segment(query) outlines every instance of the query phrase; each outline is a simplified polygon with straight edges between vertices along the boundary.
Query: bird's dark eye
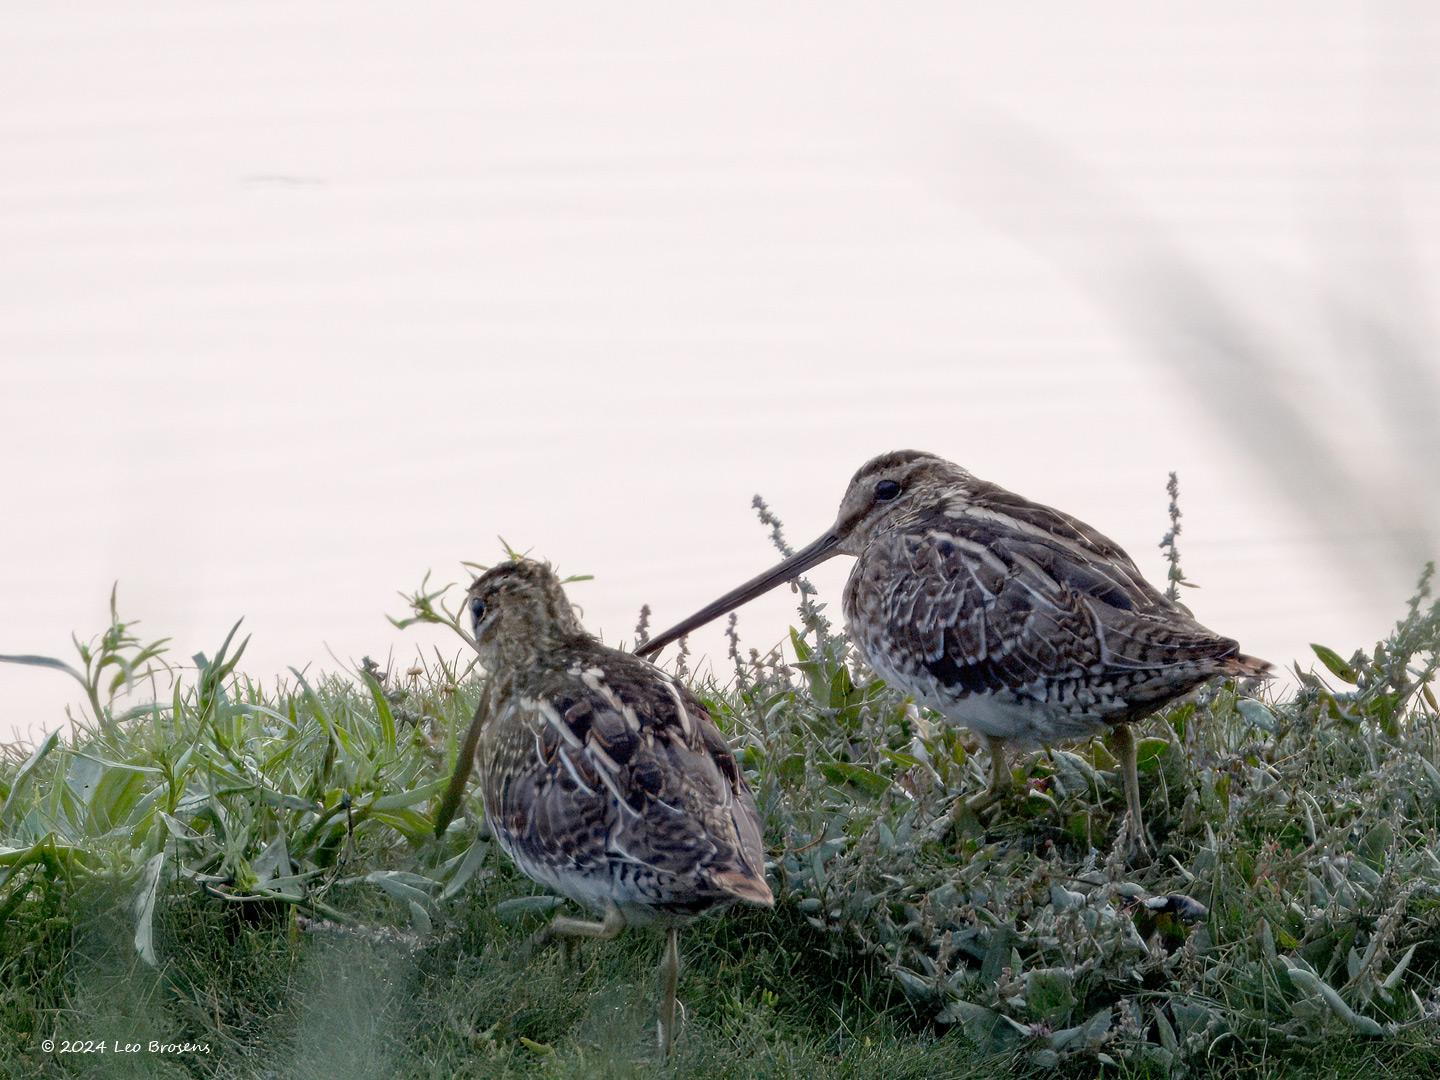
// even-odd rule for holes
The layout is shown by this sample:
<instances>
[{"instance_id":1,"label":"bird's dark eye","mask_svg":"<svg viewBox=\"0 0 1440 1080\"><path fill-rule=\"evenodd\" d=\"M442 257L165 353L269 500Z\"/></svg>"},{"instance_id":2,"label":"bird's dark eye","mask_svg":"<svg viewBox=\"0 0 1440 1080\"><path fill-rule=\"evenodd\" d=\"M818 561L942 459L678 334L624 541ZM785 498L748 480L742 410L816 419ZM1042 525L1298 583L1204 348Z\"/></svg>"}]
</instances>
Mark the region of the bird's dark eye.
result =
<instances>
[{"instance_id":1,"label":"bird's dark eye","mask_svg":"<svg viewBox=\"0 0 1440 1080\"><path fill-rule=\"evenodd\" d=\"M894 500L901 492L901 485L894 480L883 479L877 482L875 489L875 496L877 500L884 501Z\"/></svg>"},{"instance_id":2,"label":"bird's dark eye","mask_svg":"<svg viewBox=\"0 0 1440 1080\"><path fill-rule=\"evenodd\" d=\"M486 604L484 600L479 597L472 597L469 602L469 609L472 621L477 626L485 614L486 608Z\"/></svg>"}]
</instances>

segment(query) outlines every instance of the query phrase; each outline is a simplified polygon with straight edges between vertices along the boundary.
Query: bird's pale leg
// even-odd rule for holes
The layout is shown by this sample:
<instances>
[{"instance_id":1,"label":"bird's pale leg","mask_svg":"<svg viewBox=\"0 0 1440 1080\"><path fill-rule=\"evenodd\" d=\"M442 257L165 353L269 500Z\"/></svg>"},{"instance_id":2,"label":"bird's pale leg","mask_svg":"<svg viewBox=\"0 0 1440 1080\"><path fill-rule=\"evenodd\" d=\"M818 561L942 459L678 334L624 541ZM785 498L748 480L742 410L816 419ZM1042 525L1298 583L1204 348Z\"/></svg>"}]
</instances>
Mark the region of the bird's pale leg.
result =
<instances>
[{"instance_id":1,"label":"bird's pale leg","mask_svg":"<svg viewBox=\"0 0 1440 1080\"><path fill-rule=\"evenodd\" d=\"M996 736L985 735L989 756L990 783L986 791L968 800L966 804L972 811L982 809L1002 799L1013 788L1013 776L1007 764L1004 751L1004 741Z\"/></svg>"},{"instance_id":2,"label":"bird's pale leg","mask_svg":"<svg viewBox=\"0 0 1440 1080\"><path fill-rule=\"evenodd\" d=\"M617 906L610 904L599 922L579 919L559 914L530 940L530 949L541 947L558 937L564 940L566 948L566 962L570 960L570 938L585 938L603 941L613 940L626 926L623 914Z\"/></svg>"},{"instance_id":3,"label":"bird's pale leg","mask_svg":"<svg viewBox=\"0 0 1440 1080\"><path fill-rule=\"evenodd\" d=\"M662 1060L668 1059L673 1045L676 1007L676 997L680 967L678 948L678 929L670 926L666 931L666 941L661 966L661 997L659 1009L659 1045Z\"/></svg>"},{"instance_id":4,"label":"bird's pale leg","mask_svg":"<svg viewBox=\"0 0 1440 1080\"><path fill-rule=\"evenodd\" d=\"M949 836L966 812L977 812L1003 799L1013 786L1013 778L1006 762L1002 739L985 735L989 756L990 783L985 791L967 800L958 798L953 801L944 816L936 821L928 837L933 840L942 840Z\"/></svg>"},{"instance_id":5,"label":"bird's pale leg","mask_svg":"<svg viewBox=\"0 0 1440 1080\"><path fill-rule=\"evenodd\" d=\"M1113 728L1113 738L1120 751L1124 785L1129 813L1132 842L1137 854L1148 859L1149 853L1141 809L1137 762L1137 744L1128 724L1120 723Z\"/></svg>"}]
</instances>

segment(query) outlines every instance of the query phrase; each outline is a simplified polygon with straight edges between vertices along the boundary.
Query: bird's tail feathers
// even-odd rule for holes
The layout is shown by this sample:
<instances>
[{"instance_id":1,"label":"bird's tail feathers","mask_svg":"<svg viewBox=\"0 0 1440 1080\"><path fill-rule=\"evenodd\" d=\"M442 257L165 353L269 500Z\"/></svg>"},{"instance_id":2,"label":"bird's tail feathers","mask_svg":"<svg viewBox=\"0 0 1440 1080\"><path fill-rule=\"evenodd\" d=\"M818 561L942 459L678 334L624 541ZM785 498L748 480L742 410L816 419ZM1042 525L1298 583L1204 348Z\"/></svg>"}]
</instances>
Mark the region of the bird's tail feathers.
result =
<instances>
[{"instance_id":1,"label":"bird's tail feathers","mask_svg":"<svg viewBox=\"0 0 1440 1080\"><path fill-rule=\"evenodd\" d=\"M774 896L764 877L744 869L736 868L711 872L710 877L713 884L719 889L741 900L768 908L774 906Z\"/></svg>"},{"instance_id":2,"label":"bird's tail feathers","mask_svg":"<svg viewBox=\"0 0 1440 1080\"><path fill-rule=\"evenodd\" d=\"M1271 663L1261 659L1242 654L1238 654L1226 659L1224 663L1223 673L1241 678L1269 678L1273 676Z\"/></svg>"}]
</instances>

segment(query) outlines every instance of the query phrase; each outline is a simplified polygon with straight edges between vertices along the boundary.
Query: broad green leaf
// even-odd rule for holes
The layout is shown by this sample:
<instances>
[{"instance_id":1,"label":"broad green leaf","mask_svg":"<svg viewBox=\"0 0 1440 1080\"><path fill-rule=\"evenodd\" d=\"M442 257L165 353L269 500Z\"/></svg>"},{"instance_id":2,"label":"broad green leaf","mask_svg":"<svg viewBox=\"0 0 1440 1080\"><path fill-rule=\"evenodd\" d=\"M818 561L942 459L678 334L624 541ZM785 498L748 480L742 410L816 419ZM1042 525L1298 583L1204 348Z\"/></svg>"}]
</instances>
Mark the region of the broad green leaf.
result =
<instances>
[{"instance_id":1,"label":"broad green leaf","mask_svg":"<svg viewBox=\"0 0 1440 1080\"><path fill-rule=\"evenodd\" d=\"M445 779L439 779L416 788L375 798L371 806L378 810L391 810L410 806L430 799L445 789L449 781Z\"/></svg>"},{"instance_id":2,"label":"broad green leaf","mask_svg":"<svg viewBox=\"0 0 1440 1080\"><path fill-rule=\"evenodd\" d=\"M1171 1055L1179 1053L1179 1041L1173 1028L1166 1016L1163 1008L1156 1006L1153 1012L1157 1031L1160 1037L1161 1044Z\"/></svg>"},{"instance_id":3,"label":"broad green leaf","mask_svg":"<svg viewBox=\"0 0 1440 1080\"><path fill-rule=\"evenodd\" d=\"M1092 1047L1098 1045L1110 1029L1113 1011L1107 1007L1101 1009L1082 1025L1057 1032L1052 1036L1051 1045L1057 1050L1063 1050L1072 1043L1078 1043L1079 1048Z\"/></svg>"},{"instance_id":4,"label":"broad green leaf","mask_svg":"<svg viewBox=\"0 0 1440 1080\"><path fill-rule=\"evenodd\" d=\"M806 770L806 759L803 754L797 752L786 755L781 761L776 772L782 781L792 785L799 784L804 781Z\"/></svg>"},{"instance_id":5,"label":"broad green leaf","mask_svg":"<svg viewBox=\"0 0 1440 1080\"><path fill-rule=\"evenodd\" d=\"M1345 1021L1355 1030L1363 1034L1373 1036L1383 1036L1384 1030L1375 1020L1357 1013L1346 1004L1335 989L1310 970L1299 967L1291 967L1289 974L1291 981L1301 988L1319 995L1335 1014Z\"/></svg>"},{"instance_id":6,"label":"broad green leaf","mask_svg":"<svg viewBox=\"0 0 1440 1080\"><path fill-rule=\"evenodd\" d=\"M1169 745L1168 740L1154 737L1146 737L1138 740L1136 752L1137 772L1147 774L1155 771L1160 767L1162 758Z\"/></svg>"},{"instance_id":7,"label":"broad green leaf","mask_svg":"<svg viewBox=\"0 0 1440 1080\"><path fill-rule=\"evenodd\" d=\"M58 670L69 675L77 681L80 685L88 690L88 684L83 674L70 665L56 658L36 655L0 655L0 662L11 663L19 665L40 667Z\"/></svg>"},{"instance_id":8,"label":"broad green leaf","mask_svg":"<svg viewBox=\"0 0 1440 1080\"><path fill-rule=\"evenodd\" d=\"M141 957L154 967L158 963L153 942L153 916L167 850L162 850L145 862L141 875L140 889L135 902L137 925L135 936L135 945Z\"/></svg>"},{"instance_id":9,"label":"broad green leaf","mask_svg":"<svg viewBox=\"0 0 1440 1080\"><path fill-rule=\"evenodd\" d=\"M68 871L77 867L84 867L90 854L87 850L78 846L57 843L53 837L48 836L27 848L0 847L0 867L8 868L6 874L0 878L0 886L4 885L14 873L25 866L43 862L52 871L61 870Z\"/></svg>"},{"instance_id":10,"label":"broad green leaf","mask_svg":"<svg viewBox=\"0 0 1440 1080\"><path fill-rule=\"evenodd\" d=\"M25 848L0 846L0 866L9 866L22 865L28 862L35 854L40 844Z\"/></svg>"},{"instance_id":11,"label":"broad green leaf","mask_svg":"<svg viewBox=\"0 0 1440 1080\"><path fill-rule=\"evenodd\" d=\"M432 836L433 826L429 820L409 807L394 810L376 811L370 814L369 819L385 824L399 832L409 842L417 845L422 843Z\"/></svg>"},{"instance_id":12,"label":"broad green leaf","mask_svg":"<svg viewBox=\"0 0 1440 1080\"><path fill-rule=\"evenodd\" d=\"M922 762L917 758L909 754L887 749L882 747L881 751L887 759L905 768L913 768L922 765Z\"/></svg>"},{"instance_id":13,"label":"broad green leaf","mask_svg":"<svg viewBox=\"0 0 1440 1080\"><path fill-rule=\"evenodd\" d=\"M1267 733L1274 733L1280 729L1275 717L1267 706L1258 700L1247 698L1241 698L1236 703L1237 709L1246 722L1258 729Z\"/></svg>"},{"instance_id":14,"label":"broad green leaf","mask_svg":"<svg viewBox=\"0 0 1440 1080\"><path fill-rule=\"evenodd\" d=\"M1311 648L1327 669L1333 674L1345 682L1352 685L1358 683L1358 674L1350 664L1331 649L1316 643L1312 643Z\"/></svg>"},{"instance_id":15,"label":"broad green leaf","mask_svg":"<svg viewBox=\"0 0 1440 1080\"><path fill-rule=\"evenodd\" d=\"M551 895L536 895L509 899L497 904L494 909L496 916L505 921L514 921L526 915L550 912L561 906L564 902L561 898Z\"/></svg>"},{"instance_id":16,"label":"broad green leaf","mask_svg":"<svg viewBox=\"0 0 1440 1080\"><path fill-rule=\"evenodd\" d=\"M1030 808L1042 812L1058 810L1058 805L1054 797L1046 791L1033 787L1025 787L1024 792L1026 801L1037 805Z\"/></svg>"},{"instance_id":17,"label":"broad green leaf","mask_svg":"<svg viewBox=\"0 0 1440 1080\"><path fill-rule=\"evenodd\" d=\"M375 677L367 671L363 673L365 683L370 692L376 711L380 730L381 746L388 754L394 754L397 747L396 726L392 710L380 684Z\"/></svg>"},{"instance_id":18,"label":"broad green leaf","mask_svg":"<svg viewBox=\"0 0 1440 1080\"><path fill-rule=\"evenodd\" d=\"M93 795L106 768L94 759L82 757L72 757L66 776L66 784L80 804L88 810Z\"/></svg>"},{"instance_id":19,"label":"broad green leaf","mask_svg":"<svg viewBox=\"0 0 1440 1080\"><path fill-rule=\"evenodd\" d=\"M936 1018L942 1023L958 1023L962 1025L967 1035L986 1052L994 1053L1009 1049L1019 1042L1029 1038L1031 1034L1028 1027L997 1011L971 1002L956 999L947 1004Z\"/></svg>"},{"instance_id":20,"label":"broad green leaf","mask_svg":"<svg viewBox=\"0 0 1440 1080\"><path fill-rule=\"evenodd\" d=\"M117 825L121 824L144 792L145 778L142 773L119 768L107 768L94 788L88 805L87 830L93 835L100 835Z\"/></svg>"},{"instance_id":21,"label":"broad green leaf","mask_svg":"<svg viewBox=\"0 0 1440 1080\"><path fill-rule=\"evenodd\" d=\"M316 801L293 795L280 792L263 785L252 785L253 789L257 791L260 797L266 804L282 809L292 810L304 812L318 812L321 808Z\"/></svg>"},{"instance_id":22,"label":"broad green leaf","mask_svg":"<svg viewBox=\"0 0 1440 1080\"><path fill-rule=\"evenodd\" d=\"M322 726L339 747L345 751L347 755L354 756L354 748L348 733L336 723L320 697L315 692L299 669L291 667L290 670L304 691L304 696L310 704L315 716Z\"/></svg>"},{"instance_id":23,"label":"broad green leaf","mask_svg":"<svg viewBox=\"0 0 1440 1080\"><path fill-rule=\"evenodd\" d=\"M260 704L259 703L235 703L234 710L239 713L265 717L274 720L292 730L293 726L289 717L275 710Z\"/></svg>"},{"instance_id":24,"label":"broad green leaf","mask_svg":"<svg viewBox=\"0 0 1440 1080\"><path fill-rule=\"evenodd\" d=\"M1083 908L1086 903L1086 896L1082 893L1070 890L1058 883L1052 882L1050 886L1050 896L1051 904L1058 913Z\"/></svg>"},{"instance_id":25,"label":"broad green leaf","mask_svg":"<svg viewBox=\"0 0 1440 1080\"><path fill-rule=\"evenodd\" d=\"M117 761L105 757L85 750L75 749L69 751L71 756L89 759L98 763L110 769L128 770L141 773L159 774L163 771L157 767Z\"/></svg>"},{"instance_id":26,"label":"broad green leaf","mask_svg":"<svg viewBox=\"0 0 1440 1080\"><path fill-rule=\"evenodd\" d=\"M812 650L804 641L799 631L793 627L790 627L790 638L797 660L802 663L810 660L812 654Z\"/></svg>"},{"instance_id":27,"label":"broad green leaf","mask_svg":"<svg viewBox=\"0 0 1440 1080\"><path fill-rule=\"evenodd\" d=\"M289 877L292 870L285 831L281 830L276 836L252 862L251 869L260 883L275 882L278 878Z\"/></svg>"},{"instance_id":28,"label":"broad green leaf","mask_svg":"<svg viewBox=\"0 0 1440 1080\"><path fill-rule=\"evenodd\" d=\"M188 825L167 813L161 812L160 817L167 831L177 839L186 840L195 840L201 838L199 834Z\"/></svg>"},{"instance_id":29,"label":"broad green leaf","mask_svg":"<svg viewBox=\"0 0 1440 1080\"><path fill-rule=\"evenodd\" d=\"M0 821L9 821L9 813L27 779L35 769L55 748L59 741L60 730L56 729L47 736L28 757L19 769L4 803L0 808Z\"/></svg>"},{"instance_id":30,"label":"broad green leaf","mask_svg":"<svg viewBox=\"0 0 1440 1080\"><path fill-rule=\"evenodd\" d=\"M1099 782L1095 769L1086 759L1075 753L1057 748L1050 753L1055 766L1055 776L1057 784L1063 795L1072 795L1084 793L1095 789Z\"/></svg>"},{"instance_id":31,"label":"broad green leaf","mask_svg":"<svg viewBox=\"0 0 1440 1080\"><path fill-rule=\"evenodd\" d=\"M395 898L408 903L427 903L431 900L429 894L416 886L416 882L433 883L422 877L397 871L372 871L364 876L363 880L374 884Z\"/></svg>"},{"instance_id":32,"label":"broad green leaf","mask_svg":"<svg viewBox=\"0 0 1440 1080\"><path fill-rule=\"evenodd\" d=\"M1065 1021L1076 1002L1073 986L1073 977L1067 972L1055 969L1033 969L1024 974L1026 1003L1034 1017L1049 1022L1054 1028Z\"/></svg>"},{"instance_id":33,"label":"broad green leaf","mask_svg":"<svg viewBox=\"0 0 1440 1080\"><path fill-rule=\"evenodd\" d=\"M439 900L447 900L460 892L483 864L489 850L488 841L476 840L470 845L458 867L446 883L440 894Z\"/></svg>"},{"instance_id":34,"label":"broad green leaf","mask_svg":"<svg viewBox=\"0 0 1440 1080\"><path fill-rule=\"evenodd\" d=\"M828 762L820 765L821 772L830 782L841 785L851 784L871 795L879 795L889 788L890 782L883 776L867 768L852 763L840 762Z\"/></svg>"},{"instance_id":35,"label":"broad green leaf","mask_svg":"<svg viewBox=\"0 0 1440 1080\"><path fill-rule=\"evenodd\" d=\"M1409 947L1380 986L1384 991L1393 991L1398 985L1410 963L1419 943L1418 942Z\"/></svg>"}]
</instances>

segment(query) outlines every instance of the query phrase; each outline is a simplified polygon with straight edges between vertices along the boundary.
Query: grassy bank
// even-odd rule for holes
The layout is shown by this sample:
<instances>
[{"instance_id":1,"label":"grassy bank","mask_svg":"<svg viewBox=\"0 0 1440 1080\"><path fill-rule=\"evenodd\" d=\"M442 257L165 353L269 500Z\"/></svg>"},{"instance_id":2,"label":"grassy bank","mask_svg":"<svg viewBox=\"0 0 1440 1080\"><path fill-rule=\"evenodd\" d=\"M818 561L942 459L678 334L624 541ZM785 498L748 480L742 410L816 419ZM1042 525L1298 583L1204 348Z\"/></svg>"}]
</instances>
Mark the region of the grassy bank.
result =
<instances>
[{"instance_id":1,"label":"grassy bank","mask_svg":"<svg viewBox=\"0 0 1440 1080\"><path fill-rule=\"evenodd\" d=\"M480 687L463 663L438 659L408 671L363 670L265 688L245 677L239 634L182 673L159 704L125 712L110 693L165 660L164 643L147 644L119 617L67 667L87 704L72 736L8 751L0 770L0 1076L390 1077L632 1075L961 1077L1058 1070L1065 1075L1437 1075L1440 1062L1440 722L1429 683L1440 651L1440 613L1425 584L1386 643L1345 657L1324 649L1285 700L1262 700L1263 690L1220 683L1140 726L1147 820L1159 850L1153 863L1130 868L1121 854L1124 800L1104 741L1018 757L1025 794L941 840L929 828L951 799L983 787L984 755L866 673L809 595L804 598L792 666L734 645L724 681L696 686L740 752L764 816L779 909L704 920L683 936L685 1032L669 1069L652 1060L657 939L640 933L566 957L525 947L550 906L486 841L475 805L437 841L429 825ZM43 1051L44 1039L140 1044L133 1054ZM412 596L413 617L448 622L441 591ZM208 1047L152 1053L149 1041Z\"/></svg>"}]
</instances>

